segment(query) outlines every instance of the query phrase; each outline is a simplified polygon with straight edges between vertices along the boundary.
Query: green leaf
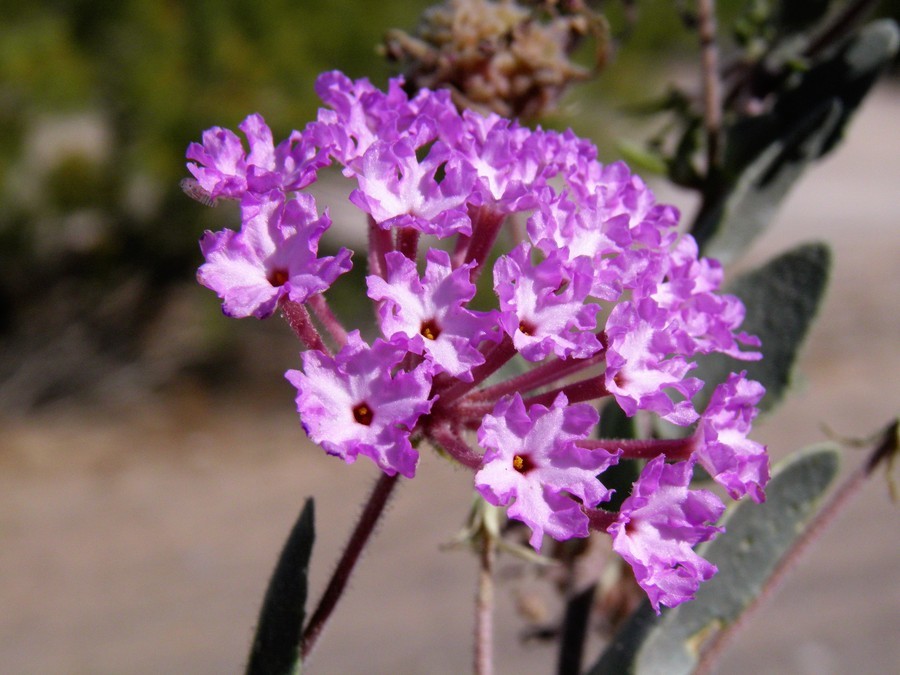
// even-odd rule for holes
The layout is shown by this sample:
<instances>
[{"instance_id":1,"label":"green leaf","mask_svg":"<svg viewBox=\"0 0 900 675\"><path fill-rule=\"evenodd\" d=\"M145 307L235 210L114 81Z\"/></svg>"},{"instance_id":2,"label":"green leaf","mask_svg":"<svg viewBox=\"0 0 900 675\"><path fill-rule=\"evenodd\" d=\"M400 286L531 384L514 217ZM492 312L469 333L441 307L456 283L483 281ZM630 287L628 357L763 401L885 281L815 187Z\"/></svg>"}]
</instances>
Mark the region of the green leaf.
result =
<instances>
[{"instance_id":1,"label":"green leaf","mask_svg":"<svg viewBox=\"0 0 900 675\"><path fill-rule=\"evenodd\" d=\"M880 20L864 26L837 48L812 61L805 70L798 70L790 64L783 64L784 71L773 78L783 82L782 90L773 93L777 98L771 111L763 115L742 117L727 130L725 163L718 183L709 186L716 196L707 195L707 202L692 229L704 254L726 262L734 258L768 226L780 202L809 165L832 150L840 140L850 119L879 76L896 57L900 40L897 25L889 20Z\"/></svg>"},{"instance_id":2,"label":"green leaf","mask_svg":"<svg viewBox=\"0 0 900 675\"><path fill-rule=\"evenodd\" d=\"M823 243L812 243L799 246L771 260L766 264L739 277L725 289L740 297L746 308L746 316L741 329L761 338L763 359L753 362L739 362L728 356L714 354L700 358L695 374L708 385L693 401L698 409L703 409L716 384L724 382L731 372L746 369L750 378L761 382L766 389L766 393L759 406L762 411L770 410L782 400L790 384L793 366L823 299L831 267L830 249Z\"/></svg>"},{"instance_id":3,"label":"green leaf","mask_svg":"<svg viewBox=\"0 0 900 675\"><path fill-rule=\"evenodd\" d=\"M299 673L302 667L299 651L301 634L304 620L308 586L308 569L315 537L314 524L314 501L310 498L306 502L284 546L268 586L263 604L246 671L247 675L285 675Z\"/></svg>"},{"instance_id":4,"label":"green leaf","mask_svg":"<svg viewBox=\"0 0 900 675\"><path fill-rule=\"evenodd\" d=\"M590 671L590 675L607 675L664 673L670 675L693 672L698 663L705 643L719 632L734 626L744 612L754 604L778 571L778 565L818 511L823 497L837 476L840 457L837 447L832 444L821 444L796 453L778 465L767 488L767 501L762 505L747 500L737 503L727 512L724 521L726 531L716 539L698 548L699 553L718 566L718 574L698 590L695 600L655 615L647 601L633 616Z\"/></svg>"},{"instance_id":5,"label":"green leaf","mask_svg":"<svg viewBox=\"0 0 900 675\"><path fill-rule=\"evenodd\" d=\"M695 234L702 243L702 254L727 263L734 259L754 241L771 223L782 201L805 170L822 155L827 142L834 134L844 116L842 104L835 99L819 106L762 151L741 173L719 205L696 225Z\"/></svg>"}]
</instances>

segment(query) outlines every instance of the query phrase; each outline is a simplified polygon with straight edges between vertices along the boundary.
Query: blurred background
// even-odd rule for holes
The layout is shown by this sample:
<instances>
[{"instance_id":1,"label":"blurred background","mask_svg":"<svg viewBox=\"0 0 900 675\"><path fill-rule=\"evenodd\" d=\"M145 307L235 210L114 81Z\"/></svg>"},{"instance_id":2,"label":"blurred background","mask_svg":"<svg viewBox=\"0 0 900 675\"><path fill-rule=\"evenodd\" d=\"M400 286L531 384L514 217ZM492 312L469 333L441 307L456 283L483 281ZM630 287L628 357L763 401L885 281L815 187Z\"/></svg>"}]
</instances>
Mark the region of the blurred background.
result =
<instances>
[{"instance_id":1,"label":"blurred background","mask_svg":"<svg viewBox=\"0 0 900 675\"><path fill-rule=\"evenodd\" d=\"M427 2L301 1L46 0L0 7L0 662L9 673L240 672L271 565L305 496L316 497L320 537L313 560L312 591L317 594L375 473L368 465L345 466L308 445L293 411L292 394L281 373L299 363L293 337L279 321L225 320L214 295L194 282L202 230L237 225L237 212L226 205L210 210L181 193L185 147L213 124L233 128L250 112L262 112L279 140L315 116L314 78L334 68L383 86L391 70L375 50L388 28L412 29ZM896 414L900 380L897 186L900 182L897 84L889 78L865 102L842 147L805 178L742 266L759 263L795 243L821 237L834 245L836 261L832 287L800 365L795 396L760 426L759 435L778 456L828 436L823 425L843 436L864 436ZM427 456L418 477L403 488L313 664L322 672L454 673L467 670L476 561L464 552L438 550L461 526L470 498L470 478ZM900 663L900 539L885 485L877 480L815 547L781 591L752 620L720 667L722 672L892 672ZM667 77L694 82L694 38L681 27L672 2L645 1L627 43L597 80L573 89L545 125L573 129L598 141L604 162L618 159L617 140L647 131L624 115L624 107L663 93ZM501 599L500 672L548 672L553 651L539 645L519 646L521 582L511 577ZM691 211L690 197L659 184L658 195ZM723 26L744 3L719 2ZM614 28L623 15L618 3L609 3ZM899 3L882 3L882 12L896 16Z\"/></svg>"}]
</instances>

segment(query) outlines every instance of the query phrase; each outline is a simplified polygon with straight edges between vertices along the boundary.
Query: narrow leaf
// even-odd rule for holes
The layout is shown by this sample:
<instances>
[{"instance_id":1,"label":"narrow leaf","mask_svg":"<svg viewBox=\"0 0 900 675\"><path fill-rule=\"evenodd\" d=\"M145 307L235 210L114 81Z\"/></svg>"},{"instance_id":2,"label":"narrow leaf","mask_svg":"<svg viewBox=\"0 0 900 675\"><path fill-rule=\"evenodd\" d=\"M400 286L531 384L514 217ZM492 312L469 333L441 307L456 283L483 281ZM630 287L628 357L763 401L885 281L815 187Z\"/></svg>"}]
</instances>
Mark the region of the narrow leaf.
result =
<instances>
[{"instance_id":1,"label":"narrow leaf","mask_svg":"<svg viewBox=\"0 0 900 675\"><path fill-rule=\"evenodd\" d=\"M736 504L727 512L724 522L726 532L698 549L699 553L718 566L718 572L713 579L701 586L694 600L664 612L657 618L647 602L639 609L590 671L590 675L653 674L679 675L692 672L699 662L704 644L718 632L732 626L760 595L782 559L816 514L824 495L835 479L839 468L839 452L834 444L823 444L800 451L778 465L767 488L767 501L761 505L747 500Z\"/></svg>"},{"instance_id":2,"label":"narrow leaf","mask_svg":"<svg viewBox=\"0 0 900 675\"><path fill-rule=\"evenodd\" d=\"M705 205L692 230L704 254L726 262L734 258L768 226L780 202L809 165L832 150L840 140L850 119L877 79L895 58L900 40L897 25L889 20L880 20L862 27L835 49L824 51L824 57L813 60L804 72L789 67L789 76L785 76L785 89L777 93L777 99L771 111L763 115L740 118L727 132L724 184L716 188L717 197Z\"/></svg>"},{"instance_id":3,"label":"narrow leaf","mask_svg":"<svg viewBox=\"0 0 900 675\"><path fill-rule=\"evenodd\" d=\"M822 242L802 245L735 279L725 290L740 297L746 308L746 316L741 329L762 339L763 358L759 361L742 363L724 355L714 354L699 359L696 373L707 385L694 402L702 411L715 385L724 381L731 372L746 368L749 377L762 383L766 389L766 394L760 403L761 410L770 410L781 401L790 383L793 366L823 299L831 266L831 251Z\"/></svg>"},{"instance_id":4,"label":"narrow leaf","mask_svg":"<svg viewBox=\"0 0 900 675\"><path fill-rule=\"evenodd\" d=\"M286 675L300 672L301 666L299 650L307 597L309 564L315 536L314 525L314 503L311 498L306 500L303 508L287 539L269 583L262 608L246 671L247 675Z\"/></svg>"},{"instance_id":5,"label":"narrow leaf","mask_svg":"<svg viewBox=\"0 0 900 675\"><path fill-rule=\"evenodd\" d=\"M809 165L820 157L827 143L834 135L840 122L844 118L842 104L835 99L819 106L766 148L743 170L722 202L696 227L695 232L702 244L703 254L727 263L734 259L769 226L784 198Z\"/></svg>"}]
</instances>

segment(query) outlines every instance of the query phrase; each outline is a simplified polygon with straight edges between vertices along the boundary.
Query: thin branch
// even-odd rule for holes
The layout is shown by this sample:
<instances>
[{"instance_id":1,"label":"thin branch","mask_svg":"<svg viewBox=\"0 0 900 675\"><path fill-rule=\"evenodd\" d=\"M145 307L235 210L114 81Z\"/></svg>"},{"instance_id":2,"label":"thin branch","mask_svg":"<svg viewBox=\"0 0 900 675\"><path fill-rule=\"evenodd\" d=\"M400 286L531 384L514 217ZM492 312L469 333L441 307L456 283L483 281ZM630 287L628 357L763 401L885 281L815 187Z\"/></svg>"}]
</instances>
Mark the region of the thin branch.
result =
<instances>
[{"instance_id":1,"label":"thin branch","mask_svg":"<svg viewBox=\"0 0 900 675\"><path fill-rule=\"evenodd\" d=\"M706 135L707 165L707 175L714 173L722 163L722 145L721 141L722 129L721 85L719 77L719 56L716 42L717 28L716 23L715 0L698 0L698 27L701 51L701 61L703 88L703 116Z\"/></svg>"},{"instance_id":2,"label":"thin branch","mask_svg":"<svg viewBox=\"0 0 900 675\"><path fill-rule=\"evenodd\" d=\"M787 573L796 566L802 556L811 545L846 507L851 499L857 495L878 466L883 463L890 464L898 455L898 422L894 421L884 432L879 443L862 466L857 469L837 490L826 504L820 510L778 563L766 582L763 590L741 616L741 621L719 632L705 645L701 658L695 671L695 675L708 674L727 643L737 632L738 627L745 622L752 612L760 607L764 599L770 596L783 580Z\"/></svg>"},{"instance_id":3,"label":"thin branch","mask_svg":"<svg viewBox=\"0 0 900 675\"><path fill-rule=\"evenodd\" d=\"M804 51L804 55L809 58L834 45L853 31L856 27L877 4L877 0L857 0L844 7L842 11L832 19L822 33L811 42Z\"/></svg>"},{"instance_id":4,"label":"thin branch","mask_svg":"<svg viewBox=\"0 0 900 675\"><path fill-rule=\"evenodd\" d=\"M476 617L474 663L474 672L478 675L491 675L493 671L493 625L494 597L493 576L496 551L494 538L486 531L482 531L478 588L476 599Z\"/></svg>"},{"instance_id":5,"label":"thin branch","mask_svg":"<svg viewBox=\"0 0 900 675\"><path fill-rule=\"evenodd\" d=\"M557 666L557 675L576 675L581 672L584 648L586 641L591 609L593 605L596 588L596 584L591 584L569 598L566 607L561 634Z\"/></svg>"},{"instance_id":6,"label":"thin branch","mask_svg":"<svg viewBox=\"0 0 900 675\"><path fill-rule=\"evenodd\" d=\"M318 638L342 595L353 570L379 519L399 479L399 475L389 476L383 473L375 484L369 499L323 594L303 633L301 644L301 659L305 659L313 650Z\"/></svg>"}]
</instances>

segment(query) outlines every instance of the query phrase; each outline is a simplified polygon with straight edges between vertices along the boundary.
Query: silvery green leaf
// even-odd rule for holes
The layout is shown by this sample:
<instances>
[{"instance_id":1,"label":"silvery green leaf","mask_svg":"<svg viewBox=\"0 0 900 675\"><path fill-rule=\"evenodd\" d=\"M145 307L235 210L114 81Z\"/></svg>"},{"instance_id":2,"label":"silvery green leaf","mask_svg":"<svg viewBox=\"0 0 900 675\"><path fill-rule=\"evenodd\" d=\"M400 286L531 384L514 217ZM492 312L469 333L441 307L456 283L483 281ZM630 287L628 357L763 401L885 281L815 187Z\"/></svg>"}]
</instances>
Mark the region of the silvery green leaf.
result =
<instances>
[{"instance_id":1,"label":"silvery green leaf","mask_svg":"<svg viewBox=\"0 0 900 675\"><path fill-rule=\"evenodd\" d=\"M716 576L700 587L694 600L656 615L647 602L634 614L590 671L590 675L678 675L691 673L699 663L704 645L717 634L734 626L744 612L754 604L771 580L780 563L819 510L824 495L838 474L840 454L832 443L809 447L789 457L777 466L767 488L767 501L761 505L748 500L737 503L727 511L724 519L725 533L698 548L698 552L719 567Z\"/></svg>"},{"instance_id":2,"label":"silvery green leaf","mask_svg":"<svg viewBox=\"0 0 900 675\"><path fill-rule=\"evenodd\" d=\"M695 232L703 242L703 254L727 263L734 259L754 241L771 223L784 198L804 171L823 154L824 148L845 117L841 101L833 100L821 105L763 150L739 175L727 194L716 208L708 214L707 219L699 223ZM715 229L704 241L705 229L714 223Z\"/></svg>"},{"instance_id":3,"label":"silvery green leaf","mask_svg":"<svg viewBox=\"0 0 900 675\"><path fill-rule=\"evenodd\" d=\"M790 384L794 362L822 303L831 267L830 249L824 243L811 243L797 247L771 260L764 265L740 276L727 286L726 291L740 297L746 308L746 316L741 329L761 338L763 359L753 362L739 362L725 355L715 354L698 359L696 374L708 384L693 402L702 411L715 385L725 380L731 372L746 369L750 378L761 382L766 389L766 393L759 406L764 411L771 409L782 400Z\"/></svg>"},{"instance_id":4,"label":"silvery green leaf","mask_svg":"<svg viewBox=\"0 0 900 675\"><path fill-rule=\"evenodd\" d=\"M715 186L717 197L708 199L692 230L704 254L726 262L735 258L768 226L783 198L809 165L832 150L840 140L850 119L877 79L896 56L900 40L897 25L888 19L868 24L846 39L839 48L826 52L822 58L812 57L807 68L793 68L784 77L783 89L772 94L778 97L770 112L757 116L741 118L727 130L725 161L720 183Z\"/></svg>"}]
</instances>

